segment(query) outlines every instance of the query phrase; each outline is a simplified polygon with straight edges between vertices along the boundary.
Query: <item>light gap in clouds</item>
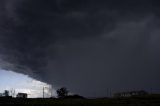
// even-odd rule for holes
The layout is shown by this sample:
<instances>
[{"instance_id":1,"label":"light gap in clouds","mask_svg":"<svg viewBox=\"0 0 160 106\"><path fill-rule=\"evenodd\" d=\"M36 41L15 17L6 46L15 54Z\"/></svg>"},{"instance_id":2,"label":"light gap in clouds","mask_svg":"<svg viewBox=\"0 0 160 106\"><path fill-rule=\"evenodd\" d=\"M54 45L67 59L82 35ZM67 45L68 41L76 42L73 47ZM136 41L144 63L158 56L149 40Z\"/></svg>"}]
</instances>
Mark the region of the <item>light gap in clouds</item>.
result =
<instances>
[{"instance_id":1,"label":"light gap in clouds","mask_svg":"<svg viewBox=\"0 0 160 106\"><path fill-rule=\"evenodd\" d=\"M49 97L50 95L50 90L51 86L48 84L34 79L29 77L29 76L13 72L14 71L8 71L1 69L0 70L0 91L1 93L5 91L3 90L9 90L14 89L16 93L20 92L29 94L28 97L31 98L42 97L43 93L43 87L47 87L49 89L45 89L45 97ZM55 95L55 90L53 90L53 95Z\"/></svg>"}]
</instances>

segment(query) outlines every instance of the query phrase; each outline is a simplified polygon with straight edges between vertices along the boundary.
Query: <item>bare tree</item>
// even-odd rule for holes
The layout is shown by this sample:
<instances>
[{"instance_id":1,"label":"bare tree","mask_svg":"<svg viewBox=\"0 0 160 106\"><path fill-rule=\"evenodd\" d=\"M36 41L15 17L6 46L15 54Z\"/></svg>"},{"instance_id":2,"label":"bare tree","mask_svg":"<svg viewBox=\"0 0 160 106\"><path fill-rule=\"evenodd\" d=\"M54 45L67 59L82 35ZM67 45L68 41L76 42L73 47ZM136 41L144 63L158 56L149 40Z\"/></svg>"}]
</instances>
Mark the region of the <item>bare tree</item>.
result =
<instances>
[{"instance_id":1,"label":"bare tree","mask_svg":"<svg viewBox=\"0 0 160 106\"><path fill-rule=\"evenodd\" d=\"M15 97L15 89L12 88L10 91L10 96Z\"/></svg>"}]
</instances>

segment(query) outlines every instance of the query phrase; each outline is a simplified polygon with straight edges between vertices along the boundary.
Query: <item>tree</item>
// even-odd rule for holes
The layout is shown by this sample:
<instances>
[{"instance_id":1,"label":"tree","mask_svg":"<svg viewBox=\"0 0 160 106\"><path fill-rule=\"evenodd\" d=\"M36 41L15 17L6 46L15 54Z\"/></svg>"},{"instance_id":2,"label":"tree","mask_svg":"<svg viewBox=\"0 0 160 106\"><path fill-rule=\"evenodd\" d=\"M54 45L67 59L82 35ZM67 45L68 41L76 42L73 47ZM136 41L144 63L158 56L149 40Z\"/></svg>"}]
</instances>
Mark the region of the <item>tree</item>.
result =
<instances>
[{"instance_id":1,"label":"tree","mask_svg":"<svg viewBox=\"0 0 160 106\"><path fill-rule=\"evenodd\" d=\"M15 97L15 90L12 88L10 91L10 96Z\"/></svg>"},{"instance_id":2,"label":"tree","mask_svg":"<svg viewBox=\"0 0 160 106\"><path fill-rule=\"evenodd\" d=\"M67 88L63 87L57 90L57 94L59 98L63 98L67 96L68 95L68 91Z\"/></svg>"},{"instance_id":3,"label":"tree","mask_svg":"<svg viewBox=\"0 0 160 106\"><path fill-rule=\"evenodd\" d=\"M0 97L4 96L3 95L3 93L0 93Z\"/></svg>"},{"instance_id":4,"label":"tree","mask_svg":"<svg viewBox=\"0 0 160 106\"><path fill-rule=\"evenodd\" d=\"M7 90L4 91L4 96L7 97L9 96L9 91Z\"/></svg>"}]
</instances>

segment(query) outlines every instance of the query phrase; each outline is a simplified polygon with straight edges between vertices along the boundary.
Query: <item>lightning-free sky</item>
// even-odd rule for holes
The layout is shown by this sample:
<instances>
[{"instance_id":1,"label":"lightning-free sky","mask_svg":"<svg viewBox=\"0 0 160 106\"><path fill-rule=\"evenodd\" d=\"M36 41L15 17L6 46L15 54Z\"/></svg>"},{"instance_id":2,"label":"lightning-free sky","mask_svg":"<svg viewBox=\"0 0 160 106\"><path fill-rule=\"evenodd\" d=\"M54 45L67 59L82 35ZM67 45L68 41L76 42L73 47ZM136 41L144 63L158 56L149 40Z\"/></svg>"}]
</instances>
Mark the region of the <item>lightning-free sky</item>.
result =
<instances>
[{"instance_id":1,"label":"lightning-free sky","mask_svg":"<svg viewBox=\"0 0 160 106\"><path fill-rule=\"evenodd\" d=\"M3 93L4 93L4 90L8 90L10 94L8 95L11 95L15 97L19 93L27 93L29 98L32 98L43 97L43 91L44 93L44 97L47 98L45 97L50 97L51 95L51 86L47 84L40 81L38 81L29 77L26 75L16 73L8 70L9 71L4 70L0 70L0 92ZM53 89L52 91L52 95L56 96L55 90ZM12 91L12 95L11 93Z\"/></svg>"},{"instance_id":2,"label":"lightning-free sky","mask_svg":"<svg viewBox=\"0 0 160 106\"><path fill-rule=\"evenodd\" d=\"M74 93L89 97L104 96L110 95L108 92L115 92L133 90L143 90L160 92L160 86L160 43L160 0L1 0L0 3L0 68L4 70L12 70L12 71L27 75L32 78L53 85L56 89L64 86Z\"/></svg>"}]
</instances>

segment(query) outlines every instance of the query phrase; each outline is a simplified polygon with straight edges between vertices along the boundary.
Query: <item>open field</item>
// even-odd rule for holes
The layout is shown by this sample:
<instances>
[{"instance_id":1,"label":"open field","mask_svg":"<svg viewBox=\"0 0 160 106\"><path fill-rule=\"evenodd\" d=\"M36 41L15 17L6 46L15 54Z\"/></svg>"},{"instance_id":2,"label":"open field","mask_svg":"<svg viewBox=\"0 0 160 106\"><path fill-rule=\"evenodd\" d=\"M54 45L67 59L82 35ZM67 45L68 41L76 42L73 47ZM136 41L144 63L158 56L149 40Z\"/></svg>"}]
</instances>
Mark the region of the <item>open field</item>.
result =
<instances>
[{"instance_id":1,"label":"open field","mask_svg":"<svg viewBox=\"0 0 160 106\"><path fill-rule=\"evenodd\" d=\"M88 99L58 99L48 98L44 99L40 98L32 99L27 99L9 98L0 98L0 106L9 106L13 105L28 106L160 106L160 95L147 95L149 96L134 97L130 97L112 98L106 98Z\"/></svg>"}]
</instances>

